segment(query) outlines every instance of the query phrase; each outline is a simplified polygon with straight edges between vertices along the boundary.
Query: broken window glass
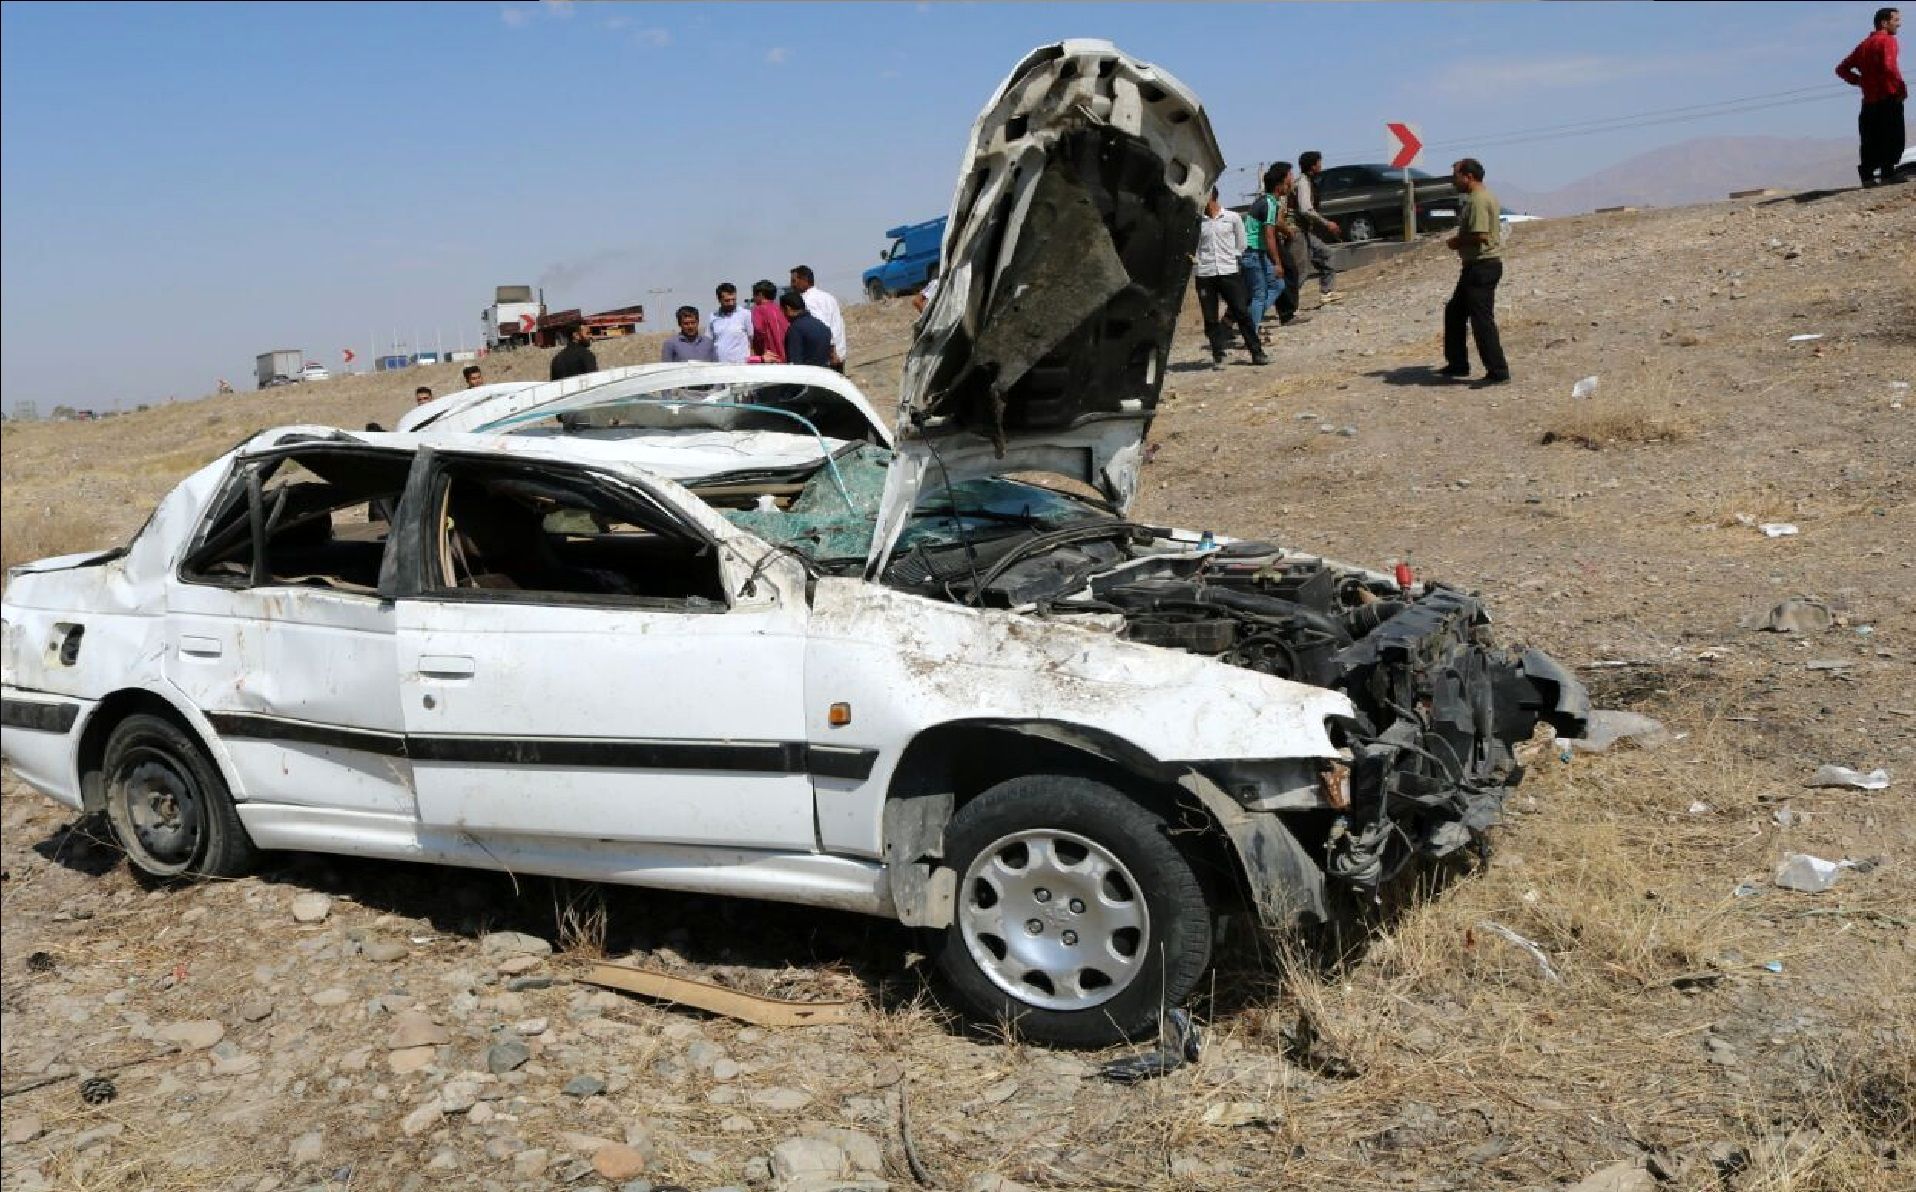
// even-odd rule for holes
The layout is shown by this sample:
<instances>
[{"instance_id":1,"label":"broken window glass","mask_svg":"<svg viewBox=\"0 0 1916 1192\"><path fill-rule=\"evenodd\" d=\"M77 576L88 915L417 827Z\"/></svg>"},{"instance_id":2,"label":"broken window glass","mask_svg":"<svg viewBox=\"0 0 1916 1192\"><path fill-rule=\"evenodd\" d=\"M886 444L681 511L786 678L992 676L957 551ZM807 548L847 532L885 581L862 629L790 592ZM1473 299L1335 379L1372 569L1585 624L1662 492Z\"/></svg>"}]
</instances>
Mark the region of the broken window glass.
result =
<instances>
[{"instance_id":1,"label":"broken window glass","mask_svg":"<svg viewBox=\"0 0 1916 1192\"><path fill-rule=\"evenodd\" d=\"M377 590L393 512L405 487L412 460L411 453L316 449L241 463L211 508L199 545L189 556L182 573L187 579L233 587L307 586L370 594Z\"/></svg>"}]
</instances>

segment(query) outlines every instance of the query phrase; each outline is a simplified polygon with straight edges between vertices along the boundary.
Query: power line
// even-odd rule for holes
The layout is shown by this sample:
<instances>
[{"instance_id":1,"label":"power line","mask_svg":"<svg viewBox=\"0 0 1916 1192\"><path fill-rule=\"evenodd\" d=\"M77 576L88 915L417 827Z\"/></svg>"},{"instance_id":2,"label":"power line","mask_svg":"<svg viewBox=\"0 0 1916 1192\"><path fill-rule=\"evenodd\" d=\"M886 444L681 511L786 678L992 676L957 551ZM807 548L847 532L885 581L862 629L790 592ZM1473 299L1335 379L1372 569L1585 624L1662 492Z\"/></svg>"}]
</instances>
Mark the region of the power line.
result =
<instances>
[{"instance_id":1,"label":"power line","mask_svg":"<svg viewBox=\"0 0 1916 1192\"><path fill-rule=\"evenodd\" d=\"M1729 115L1735 115L1847 96L1848 89L1820 85L1760 95L1648 111L1594 120L1501 133L1471 138L1459 138L1426 143L1426 148L1499 147L1549 139L1555 139L1678 123ZM1364 155L1359 151L1333 155L1347 160Z\"/></svg>"}]
</instances>

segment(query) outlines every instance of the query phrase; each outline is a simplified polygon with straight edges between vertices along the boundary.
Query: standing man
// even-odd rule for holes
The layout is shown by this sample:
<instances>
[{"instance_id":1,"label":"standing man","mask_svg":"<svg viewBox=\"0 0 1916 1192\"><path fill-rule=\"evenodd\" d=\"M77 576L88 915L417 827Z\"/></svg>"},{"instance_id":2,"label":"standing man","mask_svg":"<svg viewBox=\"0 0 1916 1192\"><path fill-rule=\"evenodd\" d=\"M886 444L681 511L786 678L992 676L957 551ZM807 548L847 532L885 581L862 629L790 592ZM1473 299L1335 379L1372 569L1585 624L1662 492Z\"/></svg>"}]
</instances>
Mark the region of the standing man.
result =
<instances>
[{"instance_id":1,"label":"standing man","mask_svg":"<svg viewBox=\"0 0 1916 1192\"><path fill-rule=\"evenodd\" d=\"M699 311L694 307L685 304L676 310L676 319L679 330L678 335L667 339L662 347L661 360L667 362L717 362L713 339L701 332Z\"/></svg>"},{"instance_id":2,"label":"standing man","mask_svg":"<svg viewBox=\"0 0 1916 1192\"><path fill-rule=\"evenodd\" d=\"M1275 193L1277 215L1273 224L1267 225L1267 235L1271 238L1279 279L1274 299L1280 326L1297 321L1303 279L1309 267L1303 238L1292 218L1290 199L1295 185L1295 173L1288 162L1279 162L1272 168L1283 172Z\"/></svg>"},{"instance_id":3,"label":"standing man","mask_svg":"<svg viewBox=\"0 0 1916 1192\"><path fill-rule=\"evenodd\" d=\"M483 386L485 382L480 366L476 364L469 364L462 371L462 377L466 388L471 389Z\"/></svg>"},{"instance_id":4,"label":"standing man","mask_svg":"<svg viewBox=\"0 0 1916 1192\"><path fill-rule=\"evenodd\" d=\"M1260 327L1267 312L1277 298L1282 283L1278 274L1279 249L1274 228L1281 212L1283 189L1290 171L1289 163L1279 162L1267 168L1261 180L1262 190L1249 207L1243 219L1248 245L1240 260L1240 272L1248 292L1249 314L1254 328Z\"/></svg>"},{"instance_id":5,"label":"standing man","mask_svg":"<svg viewBox=\"0 0 1916 1192\"><path fill-rule=\"evenodd\" d=\"M784 344L789 322L779 303L776 287L766 278L753 284L753 303L750 311L752 323L751 347L753 363L785 363Z\"/></svg>"},{"instance_id":6,"label":"standing man","mask_svg":"<svg viewBox=\"0 0 1916 1192\"><path fill-rule=\"evenodd\" d=\"M1905 124L1904 107L1909 91L1900 72L1897 34L1900 28L1900 10L1889 6L1874 13L1872 32L1835 68L1838 78L1861 89L1862 101L1858 121L1860 147L1858 173L1864 188L1893 181L1905 146Z\"/></svg>"},{"instance_id":7,"label":"standing man","mask_svg":"<svg viewBox=\"0 0 1916 1192\"><path fill-rule=\"evenodd\" d=\"M790 271L791 288L802 297L806 310L818 318L830 331L832 347L830 366L843 373L848 354L848 343L840 305L832 295L816 287L814 274L810 266L800 265Z\"/></svg>"},{"instance_id":8,"label":"standing man","mask_svg":"<svg viewBox=\"0 0 1916 1192\"><path fill-rule=\"evenodd\" d=\"M1292 208L1304 234L1308 258L1320 284L1321 304L1327 305L1342 300L1343 295L1334 290L1335 270L1331 263L1329 244L1341 236L1341 227L1318 212L1316 199L1317 178L1323 171L1321 151L1311 150L1301 154L1298 163L1298 176L1292 192Z\"/></svg>"},{"instance_id":9,"label":"standing man","mask_svg":"<svg viewBox=\"0 0 1916 1192\"><path fill-rule=\"evenodd\" d=\"M1243 219L1234 212L1221 208L1216 187L1212 188L1201 223L1195 258L1196 288L1214 368L1223 368L1226 333L1217 316L1220 298L1230 319L1237 326L1255 366L1270 363L1259 340L1256 325L1245 308L1245 290L1239 267L1248 245Z\"/></svg>"},{"instance_id":10,"label":"standing man","mask_svg":"<svg viewBox=\"0 0 1916 1192\"><path fill-rule=\"evenodd\" d=\"M833 350L830 330L809 308L807 298L795 289L787 289L778 301L789 323L784 346L788 363L828 367L832 365Z\"/></svg>"},{"instance_id":11,"label":"standing man","mask_svg":"<svg viewBox=\"0 0 1916 1192\"><path fill-rule=\"evenodd\" d=\"M745 363L751 353L752 315L739 306L736 287L729 282L719 284L716 290L718 306L710 320L709 333L714 345L717 361L721 363Z\"/></svg>"},{"instance_id":12,"label":"standing man","mask_svg":"<svg viewBox=\"0 0 1916 1192\"><path fill-rule=\"evenodd\" d=\"M415 389L414 397L416 406L425 404L432 401L434 397L433 391L428 387L424 386L420 386Z\"/></svg>"},{"instance_id":13,"label":"standing man","mask_svg":"<svg viewBox=\"0 0 1916 1192\"><path fill-rule=\"evenodd\" d=\"M556 381L599 371L599 366L590 348L590 332L582 322L569 330L568 345L555 354L550 365L549 380Z\"/></svg>"},{"instance_id":14,"label":"standing man","mask_svg":"<svg viewBox=\"0 0 1916 1192\"><path fill-rule=\"evenodd\" d=\"M1470 370L1466 341L1466 322L1486 371L1475 387L1503 384L1511 379L1494 316L1495 293L1502 276L1500 204L1484 184L1485 170L1475 158L1464 158L1453 164L1453 181L1461 198L1458 229L1446 245L1459 254L1462 266L1458 283L1444 310L1444 347L1446 362L1440 374L1451 377L1468 377Z\"/></svg>"}]
</instances>

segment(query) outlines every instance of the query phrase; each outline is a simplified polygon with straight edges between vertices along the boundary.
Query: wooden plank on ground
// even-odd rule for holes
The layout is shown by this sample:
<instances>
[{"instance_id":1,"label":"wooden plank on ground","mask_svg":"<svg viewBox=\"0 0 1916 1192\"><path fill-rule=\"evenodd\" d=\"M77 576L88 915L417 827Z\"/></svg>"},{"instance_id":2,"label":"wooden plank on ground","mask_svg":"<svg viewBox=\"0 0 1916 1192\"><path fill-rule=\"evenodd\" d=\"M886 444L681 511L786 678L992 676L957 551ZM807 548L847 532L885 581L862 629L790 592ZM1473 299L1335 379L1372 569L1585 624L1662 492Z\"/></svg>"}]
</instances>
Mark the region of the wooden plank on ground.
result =
<instances>
[{"instance_id":1,"label":"wooden plank on ground","mask_svg":"<svg viewBox=\"0 0 1916 1192\"><path fill-rule=\"evenodd\" d=\"M855 1002L846 1001L803 1003L758 996L710 983L610 962L600 962L580 979L585 982L722 1015L761 1026L788 1027L849 1022Z\"/></svg>"}]
</instances>

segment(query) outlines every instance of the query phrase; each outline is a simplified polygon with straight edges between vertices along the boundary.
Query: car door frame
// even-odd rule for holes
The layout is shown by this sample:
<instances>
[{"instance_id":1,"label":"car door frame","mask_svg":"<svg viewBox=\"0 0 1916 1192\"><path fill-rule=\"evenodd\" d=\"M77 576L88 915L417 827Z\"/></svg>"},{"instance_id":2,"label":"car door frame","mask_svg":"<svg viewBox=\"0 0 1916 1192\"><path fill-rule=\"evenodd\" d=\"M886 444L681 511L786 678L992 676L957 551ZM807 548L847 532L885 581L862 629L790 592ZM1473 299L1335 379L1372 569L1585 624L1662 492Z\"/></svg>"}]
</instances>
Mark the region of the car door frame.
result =
<instances>
[{"instance_id":1,"label":"car door frame","mask_svg":"<svg viewBox=\"0 0 1916 1192\"><path fill-rule=\"evenodd\" d=\"M263 526L254 527L254 571L240 583L225 583L188 572L224 510L232 486L272 459L327 452L408 457L407 490L417 466L417 449L314 436L235 456L168 577L161 671L169 685L195 708L215 734L228 760L242 805L280 805L297 815L343 812L407 817L414 815L414 793L390 659L396 656L394 608L382 590L365 593L262 582L258 557ZM396 512L381 554L381 584L398 546ZM323 690L329 675L353 683L351 695ZM340 634L383 640L353 641L345 652L339 649ZM251 508L259 494L240 496ZM310 615L287 617L288 608ZM272 665L276 657L295 665Z\"/></svg>"},{"instance_id":2,"label":"car door frame","mask_svg":"<svg viewBox=\"0 0 1916 1192\"><path fill-rule=\"evenodd\" d=\"M731 544L719 540L658 486L599 462L442 450L422 446L402 506L389 575L381 580L398 607L400 697L416 784L421 830L507 838L568 834L563 814L512 804L528 772L556 778L551 807L598 811L582 834L599 841L653 846L730 847L744 852L817 852L814 775L873 765L870 753L810 746L805 735L803 666L810 607L802 588L767 584L764 593L739 591L722 562ZM486 617L483 610L530 608L554 636L592 631L564 625L609 626L616 619L701 618L696 627L721 643L735 630L738 644L790 655L766 721L779 730L767 735L748 722L736 733L646 738L607 733L579 734L429 731L433 712L453 710L451 700L481 703L481 712L448 717L465 728L494 719L505 729L504 694L483 694L489 674L462 691L461 674L429 674L413 664L442 633L432 623L465 624L474 652L490 645L471 626L505 620ZM460 594L439 587L435 572L440 487L450 462L464 458L490 463L520 462L630 486L664 517L719 551L715 566L727 601L710 611L642 607L632 597L531 592L521 599L492 592ZM712 801L714 822L746 817L754 798L766 803L760 837L704 827L676 801L688 790ZM552 685L537 669L550 662L534 656L515 680L528 690ZM607 639L616 645L667 641L645 628ZM435 613L446 606L474 608L468 616ZM756 628L740 624L745 617L760 618Z\"/></svg>"}]
</instances>

